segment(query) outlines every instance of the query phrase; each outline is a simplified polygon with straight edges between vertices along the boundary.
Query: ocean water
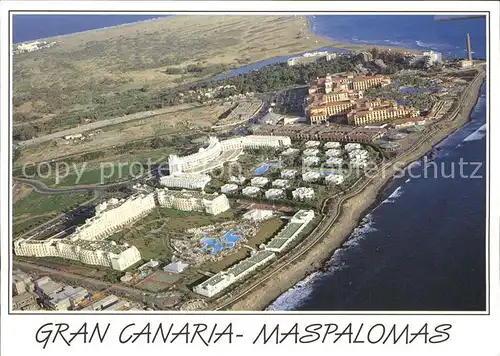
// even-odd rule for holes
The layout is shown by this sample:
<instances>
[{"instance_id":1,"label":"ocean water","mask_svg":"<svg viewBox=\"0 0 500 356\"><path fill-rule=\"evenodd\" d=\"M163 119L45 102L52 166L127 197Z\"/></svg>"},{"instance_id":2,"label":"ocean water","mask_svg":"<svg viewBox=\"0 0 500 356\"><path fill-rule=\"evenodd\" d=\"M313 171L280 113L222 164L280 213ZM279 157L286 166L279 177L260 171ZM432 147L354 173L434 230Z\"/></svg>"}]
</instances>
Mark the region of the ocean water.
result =
<instances>
[{"instance_id":1,"label":"ocean water","mask_svg":"<svg viewBox=\"0 0 500 356\"><path fill-rule=\"evenodd\" d=\"M166 16L164 15L70 15L18 15L13 15L13 21L12 25L13 29L13 43L25 42L50 37L97 29L153 19Z\"/></svg>"},{"instance_id":2,"label":"ocean water","mask_svg":"<svg viewBox=\"0 0 500 356\"><path fill-rule=\"evenodd\" d=\"M478 18L449 21L436 21L434 15L317 15L310 17L311 29L317 34L342 42L392 46L417 50L434 50L443 53L443 55L463 58L466 54L466 33L470 33L473 57L485 59L486 55L486 19Z\"/></svg>"},{"instance_id":3,"label":"ocean water","mask_svg":"<svg viewBox=\"0 0 500 356\"><path fill-rule=\"evenodd\" d=\"M440 148L433 163L423 159L412 164L403 177L393 180L384 190L379 204L363 218L360 224L341 248L334 252L327 264L324 272L317 272L309 276L282 295L267 308L272 311L295 310L303 311L332 310L386 310L477 311L485 309L486 291L485 257L486 213L486 100L484 84L480 98L471 116L472 121L436 146ZM460 169L461 159L463 169L461 174ZM450 177L454 168L454 178Z\"/></svg>"}]
</instances>

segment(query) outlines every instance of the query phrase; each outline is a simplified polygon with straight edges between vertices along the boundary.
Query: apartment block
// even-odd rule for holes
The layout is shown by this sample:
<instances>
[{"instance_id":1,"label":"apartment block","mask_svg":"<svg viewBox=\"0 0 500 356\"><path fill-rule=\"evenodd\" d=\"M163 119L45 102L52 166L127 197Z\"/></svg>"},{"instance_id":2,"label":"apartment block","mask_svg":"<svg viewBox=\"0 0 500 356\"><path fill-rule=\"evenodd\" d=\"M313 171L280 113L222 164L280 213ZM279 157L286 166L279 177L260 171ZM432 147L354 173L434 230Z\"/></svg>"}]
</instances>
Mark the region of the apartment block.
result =
<instances>
[{"instance_id":1,"label":"apartment block","mask_svg":"<svg viewBox=\"0 0 500 356\"><path fill-rule=\"evenodd\" d=\"M230 209L229 201L225 194L220 194L216 193L212 194L208 194L204 192L188 191L184 190L180 191L174 191L167 188L157 190L158 201L160 206L185 211L194 211L205 212L212 215L217 215Z\"/></svg>"}]
</instances>

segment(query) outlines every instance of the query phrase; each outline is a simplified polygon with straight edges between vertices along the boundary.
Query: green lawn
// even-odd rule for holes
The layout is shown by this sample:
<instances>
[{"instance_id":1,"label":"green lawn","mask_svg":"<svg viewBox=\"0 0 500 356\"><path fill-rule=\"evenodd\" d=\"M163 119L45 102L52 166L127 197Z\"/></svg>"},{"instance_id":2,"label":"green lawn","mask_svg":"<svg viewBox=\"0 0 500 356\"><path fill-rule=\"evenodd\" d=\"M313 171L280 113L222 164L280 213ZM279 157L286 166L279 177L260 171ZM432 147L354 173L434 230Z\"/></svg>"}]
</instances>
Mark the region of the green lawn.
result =
<instances>
[{"instance_id":1,"label":"green lawn","mask_svg":"<svg viewBox=\"0 0 500 356\"><path fill-rule=\"evenodd\" d=\"M33 215L39 215L51 212L63 212L68 211L74 208L78 205L92 198L93 192L46 195L33 192L15 203L13 207L14 217L26 214Z\"/></svg>"},{"instance_id":2,"label":"green lawn","mask_svg":"<svg viewBox=\"0 0 500 356\"><path fill-rule=\"evenodd\" d=\"M217 273L223 270L225 270L234 265L240 261L250 256L250 250L244 247L242 247L233 253L224 257L223 259L217 261L205 263L198 267L199 270L212 272L213 273Z\"/></svg>"},{"instance_id":3,"label":"green lawn","mask_svg":"<svg viewBox=\"0 0 500 356\"><path fill-rule=\"evenodd\" d=\"M249 239L248 244L249 245L256 248L262 243L266 243L269 239L277 234L279 230L285 226L285 222L278 218L273 218L263 222L257 234Z\"/></svg>"},{"instance_id":4,"label":"green lawn","mask_svg":"<svg viewBox=\"0 0 500 356\"><path fill-rule=\"evenodd\" d=\"M233 218L233 213L228 211L215 216L197 212L182 211L166 208L157 208L151 214L118 232L112 235L110 239L120 243L128 243L138 248L141 253L142 260L157 259L165 261L170 261L172 254L169 243L171 236L175 234L182 234L185 230L190 228L214 224L230 220Z\"/></svg>"},{"instance_id":5,"label":"green lawn","mask_svg":"<svg viewBox=\"0 0 500 356\"><path fill-rule=\"evenodd\" d=\"M13 235L15 236L20 235L50 220L56 216L58 214L55 212L48 215L46 215L35 217L30 219L24 220L16 224L14 221L13 230Z\"/></svg>"},{"instance_id":6,"label":"green lawn","mask_svg":"<svg viewBox=\"0 0 500 356\"><path fill-rule=\"evenodd\" d=\"M148 172L149 165L154 166L158 160L160 162L165 162L167 156L175 150L169 147L148 151L144 151L123 157L123 153L121 156L108 156L107 160L102 158L92 161L79 160L76 162L69 160L68 176L64 176L66 172L64 167L60 170L58 186L92 185L107 184L136 178ZM56 175L55 173L46 178L38 178L48 186L56 186ZM22 173L17 172L18 176Z\"/></svg>"},{"instance_id":7,"label":"green lawn","mask_svg":"<svg viewBox=\"0 0 500 356\"><path fill-rule=\"evenodd\" d=\"M85 171L79 178L77 173L70 174L59 183L60 186L73 186L78 185L101 184L105 184L137 178L147 172L147 168L136 163L124 162L113 164L104 164L99 167ZM54 180L50 180L49 184L55 184Z\"/></svg>"}]
</instances>

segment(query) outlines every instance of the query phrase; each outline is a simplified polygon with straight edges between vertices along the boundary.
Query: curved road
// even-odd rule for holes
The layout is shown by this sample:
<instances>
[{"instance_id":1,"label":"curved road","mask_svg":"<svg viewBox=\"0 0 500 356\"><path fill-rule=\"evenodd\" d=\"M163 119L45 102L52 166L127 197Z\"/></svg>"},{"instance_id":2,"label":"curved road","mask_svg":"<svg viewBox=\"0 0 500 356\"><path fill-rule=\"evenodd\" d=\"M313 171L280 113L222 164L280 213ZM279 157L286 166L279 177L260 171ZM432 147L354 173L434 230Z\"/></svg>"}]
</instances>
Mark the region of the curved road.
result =
<instances>
[{"instance_id":1,"label":"curved road","mask_svg":"<svg viewBox=\"0 0 500 356\"><path fill-rule=\"evenodd\" d=\"M73 193L82 192L86 192L90 190L97 191L105 190L111 187L123 185L129 183L129 181L125 182L114 183L96 186L94 185L87 185L75 187L61 188L51 188L47 187L44 183L38 180L23 178L14 177L13 180L28 185L33 188L35 192L48 195L55 194Z\"/></svg>"}]
</instances>

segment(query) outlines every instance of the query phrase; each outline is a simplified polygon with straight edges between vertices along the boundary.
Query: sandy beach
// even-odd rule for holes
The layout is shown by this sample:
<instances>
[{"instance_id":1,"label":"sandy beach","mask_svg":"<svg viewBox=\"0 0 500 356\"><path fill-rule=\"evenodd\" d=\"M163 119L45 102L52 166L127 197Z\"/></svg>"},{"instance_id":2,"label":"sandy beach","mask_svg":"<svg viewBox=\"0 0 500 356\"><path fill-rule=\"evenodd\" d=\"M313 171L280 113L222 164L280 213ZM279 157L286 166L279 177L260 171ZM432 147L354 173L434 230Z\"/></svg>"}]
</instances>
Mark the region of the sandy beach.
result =
<instances>
[{"instance_id":1,"label":"sandy beach","mask_svg":"<svg viewBox=\"0 0 500 356\"><path fill-rule=\"evenodd\" d=\"M436 129L425 137L419 145L414 147L412 151L408 152L397 158L398 165L392 165L381 170L361 192L347 199L341 206L341 213L326 237L309 250L303 257L295 261L267 280L235 302L229 310L240 311L263 310L283 293L310 274L319 269L346 240L358 225L363 216L377 204L379 195L402 165L407 166L420 158L434 146L469 121L471 112L477 102L481 86L486 76L485 71L481 69L481 71L464 94L455 119L440 123ZM330 214L335 215L337 211L329 211Z\"/></svg>"}]
</instances>

